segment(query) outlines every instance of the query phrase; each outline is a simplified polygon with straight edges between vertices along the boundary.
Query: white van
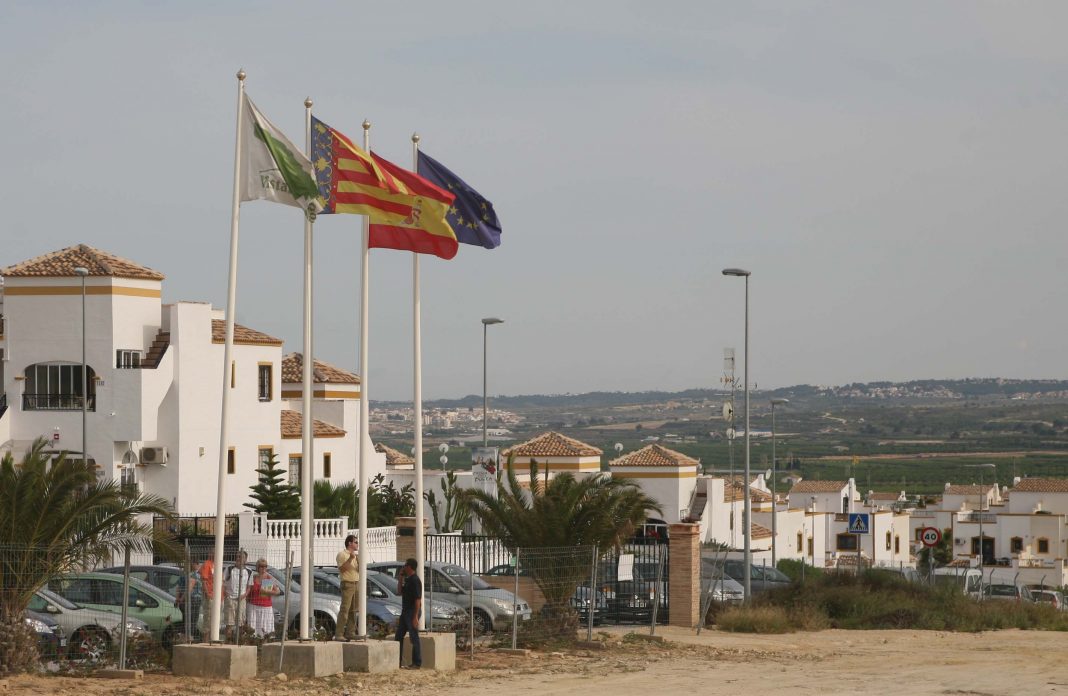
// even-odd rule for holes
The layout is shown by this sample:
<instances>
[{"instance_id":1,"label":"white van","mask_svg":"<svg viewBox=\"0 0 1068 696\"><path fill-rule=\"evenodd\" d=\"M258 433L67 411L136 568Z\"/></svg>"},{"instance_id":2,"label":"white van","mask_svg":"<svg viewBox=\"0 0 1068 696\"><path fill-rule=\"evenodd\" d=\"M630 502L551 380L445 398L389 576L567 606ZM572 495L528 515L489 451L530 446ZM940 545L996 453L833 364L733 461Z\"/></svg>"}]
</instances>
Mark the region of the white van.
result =
<instances>
[{"instance_id":1,"label":"white van","mask_svg":"<svg viewBox=\"0 0 1068 696\"><path fill-rule=\"evenodd\" d=\"M955 584L964 594L977 599L981 597L982 573L976 568L943 567L934 569L934 581L936 585L946 585Z\"/></svg>"}]
</instances>

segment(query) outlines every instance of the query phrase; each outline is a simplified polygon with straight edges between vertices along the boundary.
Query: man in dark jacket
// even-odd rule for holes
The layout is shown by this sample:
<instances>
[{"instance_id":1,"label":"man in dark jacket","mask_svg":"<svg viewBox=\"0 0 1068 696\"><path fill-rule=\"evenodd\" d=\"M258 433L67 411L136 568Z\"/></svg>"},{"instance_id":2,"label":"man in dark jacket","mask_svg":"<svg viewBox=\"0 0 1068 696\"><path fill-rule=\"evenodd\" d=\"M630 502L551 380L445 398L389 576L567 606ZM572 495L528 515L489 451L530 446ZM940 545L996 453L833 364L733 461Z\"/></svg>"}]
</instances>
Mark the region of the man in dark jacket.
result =
<instances>
[{"instance_id":1,"label":"man in dark jacket","mask_svg":"<svg viewBox=\"0 0 1068 696\"><path fill-rule=\"evenodd\" d=\"M422 663L420 639L418 629L418 624L422 609L422 584L416 573L417 567L417 561L409 557L398 573L398 589L402 597L402 610L395 639L402 644L406 633L409 637L412 647L412 662L408 669L419 669ZM403 668L403 648L401 654L401 668Z\"/></svg>"}]
</instances>

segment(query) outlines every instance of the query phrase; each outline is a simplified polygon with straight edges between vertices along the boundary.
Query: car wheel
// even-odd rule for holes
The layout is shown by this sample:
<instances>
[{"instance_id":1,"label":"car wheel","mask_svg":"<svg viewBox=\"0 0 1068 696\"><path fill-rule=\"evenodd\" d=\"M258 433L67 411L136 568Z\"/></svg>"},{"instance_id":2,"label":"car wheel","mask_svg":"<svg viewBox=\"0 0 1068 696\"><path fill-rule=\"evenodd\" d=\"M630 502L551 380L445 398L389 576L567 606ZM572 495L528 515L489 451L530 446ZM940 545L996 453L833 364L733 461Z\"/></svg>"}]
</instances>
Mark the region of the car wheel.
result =
<instances>
[{"instance_id":1,"label":"car wheel","mask_svg":"<svg viewBox=\"0 0 1068 696\"><path fill-rule=\"evenodd\" d=\"M93 663L100 663L106 661L110 656L110 638L107 633L100 629L91 627L84 627L76 630L70 641L69 648L69 654L72 659L84 660Z\"/></svg>"},{"instance_id":2,"label":"car wheel","mask_svg":"<svg viewBox=\"0 0 1068 696\"><path fill-rule=\"evenodd\" d=\"M490 633L492 630L492 622L489 616L481 610L476 609L474 613L474 631L476 635L484 635Z\"/></svg>"}]
</instances>

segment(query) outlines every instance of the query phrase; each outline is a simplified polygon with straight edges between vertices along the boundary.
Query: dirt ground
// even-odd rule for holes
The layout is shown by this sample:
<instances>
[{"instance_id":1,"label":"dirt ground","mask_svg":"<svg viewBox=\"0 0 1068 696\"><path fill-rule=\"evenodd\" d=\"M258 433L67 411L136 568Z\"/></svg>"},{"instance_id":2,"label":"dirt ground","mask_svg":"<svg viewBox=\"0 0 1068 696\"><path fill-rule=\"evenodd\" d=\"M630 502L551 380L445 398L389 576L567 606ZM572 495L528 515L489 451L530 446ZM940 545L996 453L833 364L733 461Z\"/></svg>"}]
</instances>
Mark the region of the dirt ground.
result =
<instances>
[{"instance_id":1,"label":"dirt ground","mask_svg":"<svg viewBox=\"0 0 1068 696\"><path fill-rule=\"evenodd\" d=\"M764 692L829 695L865 693L906 693L910 696L975 695L1068 694L1068 663L1062 658L1068 648L1068 634L1011 630L976 634L910 631L827 631L766 637L705 631L699 636L688 630L665 628L657 630L667 640L661 644L625 637L625 630L613 629L600 633L606 649L583 649L518 656L486 651L478 654L474 662L460 656L455 673L402 671L383 675L350 674L332 678L282 680L274 675L232 683L149 674L140 682L49 676L22 676L0 680L0 694L163 696L201 694L228 696L279 696L296 694L367 695L520 696L527 693L542 696L595 693L612 695L737 694L756 688Z\"/></svg>"}]
</instances>

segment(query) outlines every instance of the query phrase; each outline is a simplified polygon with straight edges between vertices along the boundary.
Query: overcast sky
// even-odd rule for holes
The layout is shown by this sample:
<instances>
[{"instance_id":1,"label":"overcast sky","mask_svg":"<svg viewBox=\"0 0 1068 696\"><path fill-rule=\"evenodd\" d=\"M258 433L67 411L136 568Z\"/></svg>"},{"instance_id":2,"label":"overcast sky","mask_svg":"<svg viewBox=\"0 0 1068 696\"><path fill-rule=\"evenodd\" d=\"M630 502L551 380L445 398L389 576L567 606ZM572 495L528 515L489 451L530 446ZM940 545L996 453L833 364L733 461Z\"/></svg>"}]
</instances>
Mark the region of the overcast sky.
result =
<instances>
[{"instance_id":1,"label":"overcast sky","mask_svg":"<svg viewBox=\"0 0 1068 696\"><path fill-rule=\"evenodd\" d=\"M503 245L494 251L464 246L452 262L427 257L423 265L424 396L431 399L482 392L482 316L506 319L490 329L490 392L507 394L689 388L717 384L724 346L743 348L744 283L719 272L730 265L750 269L751 379L762 386L981 376L1068 378L1068 40L1068 3L892 2L338 2L7 2L0 6L0 130L3 147L0 265L83 242L166 273L163 301L202 300L225 306L237 69L246 69L248 94L297 143L303 143L303 99L312 96L317 116L358 140L363 118L372 120L372 149L410 167L410 134L419 131L424 149L493 200L503 225ZM286 340L286 351L301 348L302 220L296 209L259 201L243 204L237 321ZM338 215L316 223L316 355L349 370L357 367L360 218ZM403 400L411 395L411 255L383 250L372 252L369 397Z\"/></svg>"}]
</instances>

